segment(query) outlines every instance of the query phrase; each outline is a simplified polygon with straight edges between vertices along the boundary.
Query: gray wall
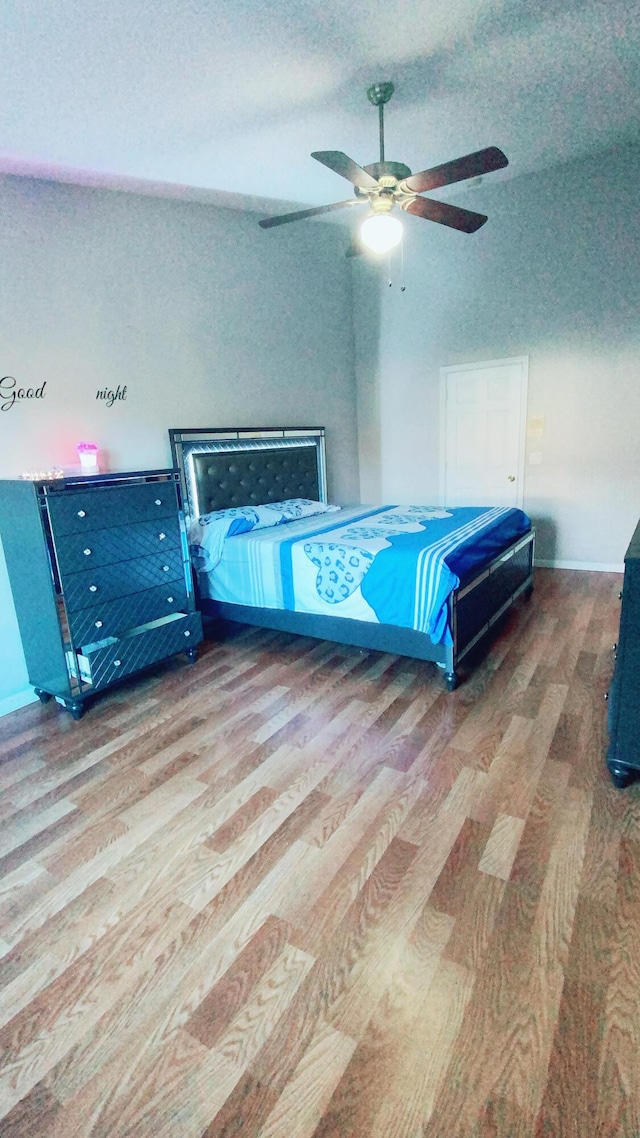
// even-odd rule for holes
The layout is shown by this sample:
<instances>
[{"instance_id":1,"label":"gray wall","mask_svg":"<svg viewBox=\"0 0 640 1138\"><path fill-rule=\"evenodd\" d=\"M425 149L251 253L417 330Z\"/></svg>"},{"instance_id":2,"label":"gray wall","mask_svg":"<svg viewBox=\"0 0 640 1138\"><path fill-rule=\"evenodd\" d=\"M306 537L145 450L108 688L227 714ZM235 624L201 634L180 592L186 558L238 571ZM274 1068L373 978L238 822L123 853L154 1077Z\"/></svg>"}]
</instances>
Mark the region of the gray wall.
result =
<instances>
[{"instance_id":1,"label":"gray wall","mask_svg":"<svg viewBox=\"0 0 640 1138\"><path fill-rule=\"evenodd\" d=\"M545 416L545 436L528 440L528 449L542 452L542 465L525 467L525 507L537 521L539 558L591 566L619 565L640 513L640 461L637 456L640 421L640 217L638 206L640 147L622 148L536 176L520 177L493 187L489 177L476 190L440 192L439 197L488 214L489 222L471 237L408 216L405 225L404 274L406 291L401 293L398 260L392 263L393 286L389 289L386 274L360 263L353 271L362 499L366 501L436 501L439 488L439 370L441 365L529 355L529 417Z\"/></svg>"},{"instance_id":2,"label":"gray wall","mask_svg":"<svg viewBox=\"0 0 640 1138\"><path fill-rule=\"evenodd\" d=\"M0 185L0 376L14 375L22 387L34 387L46 380L45 397L0 412L0 477L16 477L24 470L76 463L75 443L85 438L99 443L102 462L111 469L150 468L170 464L167 428L198 426L326 425L330 497L343 502L359 501L350 269L344 253L348 238L343 229L317 222L266 232L258 228L256 215L214 207L8 177ZM0 555L0 714L23 702L27 680L3 560ZM95 392L127 384L127 398L108 409Z\"/></svg>"}]
</instances>

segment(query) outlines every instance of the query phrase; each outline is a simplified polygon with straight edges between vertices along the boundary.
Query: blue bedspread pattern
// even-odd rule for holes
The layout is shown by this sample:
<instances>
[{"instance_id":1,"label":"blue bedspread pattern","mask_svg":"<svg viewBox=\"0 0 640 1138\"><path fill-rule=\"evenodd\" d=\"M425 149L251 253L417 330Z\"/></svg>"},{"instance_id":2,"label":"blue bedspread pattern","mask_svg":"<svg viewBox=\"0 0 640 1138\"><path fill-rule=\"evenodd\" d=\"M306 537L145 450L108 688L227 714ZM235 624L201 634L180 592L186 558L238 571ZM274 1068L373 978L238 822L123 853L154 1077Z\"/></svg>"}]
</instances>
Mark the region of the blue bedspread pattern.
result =
<instances>
[{"instance_id":1,"label":"blue bedspread pattern","mask_svg":"<svg viewBox=\"0 0 640 1138\"><path fill-rule=\"evenodd\" d=\"M522 511L510 508L458 508L449 510L425 507L385 506L343 526L337 524L338 518L306 538L281 542L281 555L285 608L296 608L295 597L300 588L300 560L293 549L302 543L306 559L315 571L315 591L320 599L334 607L334 611L358 590L380 623L398 625L427 633L434 643L451 643L446 599L462 580L530 529L530 520Z\"/></svg>"},{"instance_id":2,"label":"blue bedspread pattern","mask_svg":"<svg viewBox=\"0 0 640 1138\"><path fill-rule=\"evenodd\" d=\"M361 584L364 576L374 561L374 555L358 548L332 544L316 543L305 543L304 548L306 555L317 568L316 589L318 596L330 604L336 604L348 598Z\"/></svg>"},{"instance_id":3,"label":"blue bedspread pattern","mask_svg":"<svg viewBox=\"0 0 640 1138\"><path fill-rule=\"evenodd\" d=\"M398 505L341 508L321 506L305 501L300 510L282 502L276 507L221 511L196 521L189 532L203 596L232 604L330 615L403 627L427 634L435 644L452 644L448 621L448 597L452 591L531 529L530 519L520 509L471 507L450 508Z\"/></svg>"}]
</instances>

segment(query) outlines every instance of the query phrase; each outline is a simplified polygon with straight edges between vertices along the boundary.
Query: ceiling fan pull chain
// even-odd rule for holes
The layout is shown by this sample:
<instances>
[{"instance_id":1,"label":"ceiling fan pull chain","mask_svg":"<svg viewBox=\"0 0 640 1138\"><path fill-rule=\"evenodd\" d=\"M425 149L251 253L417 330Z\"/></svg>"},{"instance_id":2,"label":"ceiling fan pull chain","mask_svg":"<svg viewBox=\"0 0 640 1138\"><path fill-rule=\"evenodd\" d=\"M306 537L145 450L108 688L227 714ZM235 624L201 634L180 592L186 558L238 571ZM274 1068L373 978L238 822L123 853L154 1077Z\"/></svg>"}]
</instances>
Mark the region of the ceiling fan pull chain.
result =
<instances>
[{"instance_id":1,"label":"ceiling fan pull chain","mask_svg":"<svg viewBox=\"0 0 640 1138\"><path fill-rule=\"evenodd\" d=\"M401 269L401 280L400 291L403 292L405 291L404 273L404 246L403 235L400 242Z\"/></svg>"}]
</instances>

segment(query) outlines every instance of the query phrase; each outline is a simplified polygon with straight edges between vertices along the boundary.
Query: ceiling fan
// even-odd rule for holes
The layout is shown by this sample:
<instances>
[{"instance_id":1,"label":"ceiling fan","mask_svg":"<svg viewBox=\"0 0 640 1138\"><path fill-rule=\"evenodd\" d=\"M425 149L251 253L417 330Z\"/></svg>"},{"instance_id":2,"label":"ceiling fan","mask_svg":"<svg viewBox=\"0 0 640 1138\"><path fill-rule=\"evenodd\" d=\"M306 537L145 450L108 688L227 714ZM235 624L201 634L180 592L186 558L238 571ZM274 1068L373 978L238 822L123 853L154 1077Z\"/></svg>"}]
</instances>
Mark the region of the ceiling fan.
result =
<instances>
[{"instance_id":1,"label":"ceiling fan","mask_svg":"<svg viewBox=\"0 0 640 1138\"><path fill-rule=\"evenodd\" d=\"M433 168L413 174L407 165L397 162L384 161L384 106L392 96L395 86L390 82L380 82L367 89L367 98L379 111L380 160L363 168L341 151L314 152L311 156L352 183L354 187L355 198L264 219L259 222L261 227L268 228L354 205L369 205L371 211L360 227L360 240L375 252L386 252L398 244L402 236L402 224L392 212L396 206L409 213L469 233L476 231L487 221L488 216L419 195L424 192L489 173L508 165L508 159L498 147L489 147ZM360 252L360 247L354 247L350 252Z\"/></svg>"}]
</instances>

